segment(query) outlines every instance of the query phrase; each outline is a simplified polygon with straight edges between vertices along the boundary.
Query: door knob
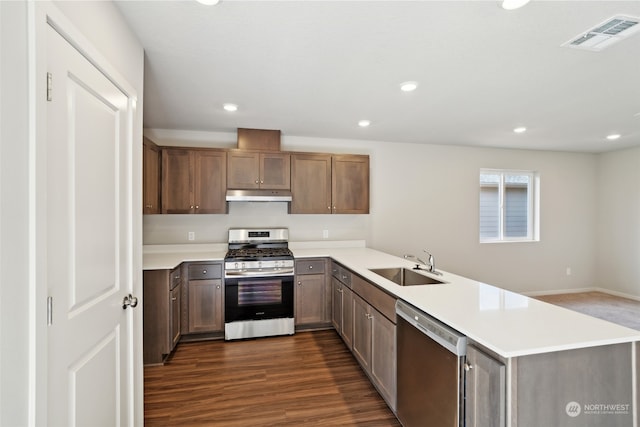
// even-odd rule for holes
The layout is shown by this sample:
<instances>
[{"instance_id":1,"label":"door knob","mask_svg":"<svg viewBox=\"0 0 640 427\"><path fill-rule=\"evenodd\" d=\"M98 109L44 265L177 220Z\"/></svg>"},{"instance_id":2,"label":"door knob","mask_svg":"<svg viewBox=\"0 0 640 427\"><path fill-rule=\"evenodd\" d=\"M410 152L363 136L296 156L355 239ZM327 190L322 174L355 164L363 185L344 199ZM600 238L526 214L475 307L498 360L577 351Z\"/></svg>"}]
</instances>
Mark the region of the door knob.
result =
<instances>
[{"instance_id":1,"label":"door knob","mask_svg":"<svg viewBox=\"0 0 640 427\"><path fill-rule=\"evenodd\" d=\"M124 297L122 304L122 308L125 309L130 306L130 307L135 308L138 304L138 298L133 296L131 295L133 294L128 294L128 295Z\"/></svg>"}]
</instances>

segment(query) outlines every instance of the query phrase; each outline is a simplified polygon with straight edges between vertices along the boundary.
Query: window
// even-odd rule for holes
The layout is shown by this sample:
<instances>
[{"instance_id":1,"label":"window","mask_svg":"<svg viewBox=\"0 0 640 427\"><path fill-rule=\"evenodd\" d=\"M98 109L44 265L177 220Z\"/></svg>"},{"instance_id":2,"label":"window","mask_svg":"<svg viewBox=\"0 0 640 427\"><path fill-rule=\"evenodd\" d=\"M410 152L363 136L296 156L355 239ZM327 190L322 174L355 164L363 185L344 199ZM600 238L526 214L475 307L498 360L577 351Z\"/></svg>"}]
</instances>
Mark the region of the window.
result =
<instances>
[{"instance_id":1,"label":"window","mask_svg":"<svg viewBox=\"0 0 640 427\"><path fill-rule=\"evenodd\" d=\"M525 241L531 241L538 240L536 197L537 176L534 172L481 169L480 174L480 201L479 216L480 242Z\"/></svg>"}]
</instances>

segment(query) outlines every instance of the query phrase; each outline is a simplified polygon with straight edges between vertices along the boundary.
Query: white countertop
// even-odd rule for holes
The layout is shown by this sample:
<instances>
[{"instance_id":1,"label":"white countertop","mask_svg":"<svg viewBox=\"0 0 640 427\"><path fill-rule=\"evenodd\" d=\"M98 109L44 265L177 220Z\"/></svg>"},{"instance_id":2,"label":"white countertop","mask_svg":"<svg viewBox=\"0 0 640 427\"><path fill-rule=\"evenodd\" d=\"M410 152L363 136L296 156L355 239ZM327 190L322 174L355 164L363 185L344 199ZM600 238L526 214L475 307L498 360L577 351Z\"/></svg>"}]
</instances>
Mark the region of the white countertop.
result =
<instances>
[{"instance_id":1,"label":"white countertop","mask_svg":"<svg viewBox=\"0 0 640 427\"><path fill-rule=\"evenodd\" d=\"M402 287L370 271L371 268L412 267L416 264L407 260L358 245L337 244L333 247L329 244L319 247L291 242L290 246L296 258L315 257L330 257L349 268L354 272L460 332L503 357L511 357L627 342L640 341L640 332L605 321L447 272L436 278L449 283L436 285ZM212 250L216 248L197 248L193 245L188 245L192 250L175 251L171 253L145 247L144 269L172 268L185 261L223 260L225 250Z\"/></svg>"},{"instance_id":2,"label":"white countertop","mask_svg":"<svg viewBox=\"0 0 640 427\"><path fill-rule=\"evenodd\" d=\"M227 251L227 244L185 244L183 245L145 245L143 248L143 270L153 270L172 269L184 262L209 261L222 261Z\"/></svg>"}]
</instances>

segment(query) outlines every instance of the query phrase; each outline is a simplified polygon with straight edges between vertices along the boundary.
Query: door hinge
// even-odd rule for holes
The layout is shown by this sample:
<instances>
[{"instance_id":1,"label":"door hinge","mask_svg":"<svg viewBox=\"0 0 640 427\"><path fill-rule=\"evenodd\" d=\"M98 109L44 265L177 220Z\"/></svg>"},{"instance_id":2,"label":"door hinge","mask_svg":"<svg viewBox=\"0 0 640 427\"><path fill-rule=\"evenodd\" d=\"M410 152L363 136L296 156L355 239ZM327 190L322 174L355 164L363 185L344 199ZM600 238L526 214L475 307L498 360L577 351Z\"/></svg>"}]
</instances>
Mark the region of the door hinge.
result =
<instances>
[{"instance_id":1,"label":"door hinge","mask_svg":"<svg viewBox=\"0 0 640 427\"><path fill-rule=\"evenodd\" d=\"M47 78L46 93L47 101L52 101L52 74L49 72L47 72Z\"/></svg>"},{"instance_id":2,"label":"door hinge","mask_svg":"<svg viewBox=\"0 0 640 427\"><path fill-rule=\"evenodd\" d=\"M50 295L47 299L47 326L51 326L53 322L53 300L51 296Z\"/></svg>"}]
</instances>

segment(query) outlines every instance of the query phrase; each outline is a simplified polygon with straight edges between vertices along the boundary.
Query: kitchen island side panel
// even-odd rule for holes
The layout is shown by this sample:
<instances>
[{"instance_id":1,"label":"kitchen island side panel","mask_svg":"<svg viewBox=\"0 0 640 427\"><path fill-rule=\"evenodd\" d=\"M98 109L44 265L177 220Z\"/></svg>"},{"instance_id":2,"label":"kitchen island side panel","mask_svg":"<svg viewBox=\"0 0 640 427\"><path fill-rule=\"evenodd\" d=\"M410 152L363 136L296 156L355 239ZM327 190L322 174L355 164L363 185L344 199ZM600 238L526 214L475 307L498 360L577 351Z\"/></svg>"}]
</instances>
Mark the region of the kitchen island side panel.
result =
<instances>
[{"instance_id":1,"label":"kitchen island side panel","mask_svg":"<svg viewBox=\"0 0 640 427\"><path fill-rule=\"evenodd\" d=\"M635 382L633 373L636 363L634 347L636 343L617 344L517 357L517 384L512 384L512 390L516 396L516 415L511 427L536 427L540 426L577 427L629 427L634 425L635 408L634 393Z\"/></svg>"}]
</instances>

